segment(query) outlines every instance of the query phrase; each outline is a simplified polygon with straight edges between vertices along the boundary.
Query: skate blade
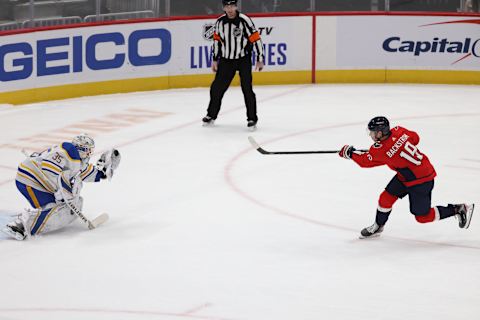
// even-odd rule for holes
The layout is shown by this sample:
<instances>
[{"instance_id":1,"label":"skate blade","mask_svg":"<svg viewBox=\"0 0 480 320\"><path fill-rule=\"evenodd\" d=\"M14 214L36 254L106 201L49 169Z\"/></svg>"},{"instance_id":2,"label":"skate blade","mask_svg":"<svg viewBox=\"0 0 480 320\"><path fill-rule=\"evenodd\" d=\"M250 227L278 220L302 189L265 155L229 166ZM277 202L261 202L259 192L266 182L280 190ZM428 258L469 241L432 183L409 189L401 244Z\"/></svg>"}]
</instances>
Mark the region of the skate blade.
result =
<instances>
[{"instance_id":1,"label":"skate blade","mask_svg":"<svg viewBox=\"0 0 480 320\"><path fill-rule=\"evenodd\" d=\"M216 121L212 121L207 123L205 122L203 122L202 126L205 127L214 127L214 122Z\"/></svg>"},{"instance_id":2,"label":"skate blade","mask_svg":"<svg viewBox=\"0 0 480 320\"><path fill-rule=\"evenodd\" d=\"M257 126L255 125L256 126L248 127L248 130L251 132L253 132L257 130Z\"/></svg>"},{"instance_id":3,"label":"skate blade","mask_svg":"<svg viewBox=\"0 0 480 320\"><path fill-rule=\"evenodd\" d=\"M365 236L361 235L360 234L359 239L368 239L377 238L382 234L380 233L376 233L378 234L374 234L370 236Z\"/></svg>"},{"instance_id":4,"label":"skate blade","mask_svg":"<svg viewBox=\"0 0 480 320\"><path fill-rule=\"evenodd\" d=\"M467 229L469 226L470 225L473 214L474 208L474 204L470 205L472 206L469 206L466 216L467 217L465 227L464 225L464 229Z\"/></svg>"},{"instance_id":5,"label":"skate blade","mask_svg":"<svg viewBox=\"0 0 480 320\"><path fill-rule=\"evenodd\" d=\"M25 240L26 237L14 231L7 227L1 229L2 232L10 237L11 237L19 241Z\"/></svg>"}]
</instances>

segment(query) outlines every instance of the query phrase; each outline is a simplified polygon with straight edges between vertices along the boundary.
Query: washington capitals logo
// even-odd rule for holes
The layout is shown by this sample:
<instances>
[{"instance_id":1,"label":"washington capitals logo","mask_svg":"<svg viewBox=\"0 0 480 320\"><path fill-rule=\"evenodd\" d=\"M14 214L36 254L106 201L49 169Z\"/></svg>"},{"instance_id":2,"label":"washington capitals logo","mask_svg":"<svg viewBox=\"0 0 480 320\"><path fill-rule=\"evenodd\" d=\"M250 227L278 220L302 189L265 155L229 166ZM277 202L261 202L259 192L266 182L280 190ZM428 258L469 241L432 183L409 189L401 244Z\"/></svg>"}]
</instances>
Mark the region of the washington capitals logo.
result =
<instances>
[{"instance_id":1,"label":"washington capitals logo","mask_svg":"<svg viewBox=\"0 0 480 320\"><path fill-rule=\"evenodd\" d=\"M413 53L414 56L419 56L424 53L458 53L463 54L463 56L451 63L453 65L472 56L475 57L480 58L480 38L465 37L464 39L454 39L435 37L433 39L425 41L416 41L404 40L399 37L390 37L383 42L383 49L388 52L406 52ZM449 24L475 24L480 26L480 19L470 19L468 20L458 20L421 25L420 27L426 27Z\"/></svg>"}]
</instances>

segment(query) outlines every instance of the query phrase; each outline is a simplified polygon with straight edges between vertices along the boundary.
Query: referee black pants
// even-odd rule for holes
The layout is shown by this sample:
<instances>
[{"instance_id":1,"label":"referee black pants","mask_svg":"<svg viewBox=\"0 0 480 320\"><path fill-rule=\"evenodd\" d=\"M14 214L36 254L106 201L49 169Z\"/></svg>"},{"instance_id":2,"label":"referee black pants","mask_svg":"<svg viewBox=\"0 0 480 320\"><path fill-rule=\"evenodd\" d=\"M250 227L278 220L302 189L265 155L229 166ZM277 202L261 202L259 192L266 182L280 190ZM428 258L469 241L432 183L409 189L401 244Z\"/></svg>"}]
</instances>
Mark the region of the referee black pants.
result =
<instances>
[{"instance_id":1,"label":"referee black pants","mask_svg":"<svg viewBox=\"0 0 480 320\"><path fill-rule=\"evenodd\" d=\"M239 59L229 60L231 59L220 59L215 77L210 89L210 102L207 111L207 115L214 119L216 119L220 110L222 99L226 91L229 87L238 69L239 72L241 85L247 111L247 120L258 121L257 114L256 97L252 87L252 59L250 55L248 55Z\"/></svg>"}]
</instances>

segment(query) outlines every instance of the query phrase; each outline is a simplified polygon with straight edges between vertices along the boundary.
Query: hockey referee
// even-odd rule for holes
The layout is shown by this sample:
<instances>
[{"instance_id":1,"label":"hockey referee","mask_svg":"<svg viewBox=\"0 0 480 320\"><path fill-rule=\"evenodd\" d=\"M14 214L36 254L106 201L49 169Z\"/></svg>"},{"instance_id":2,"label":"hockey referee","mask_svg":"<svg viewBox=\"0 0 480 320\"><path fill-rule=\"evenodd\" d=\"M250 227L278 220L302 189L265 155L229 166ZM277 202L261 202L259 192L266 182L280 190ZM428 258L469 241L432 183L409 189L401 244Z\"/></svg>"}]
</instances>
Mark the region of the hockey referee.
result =
<instances>
[{"instance_id":1,"label":"hockey referee","mask_svg":"<svg viewBox=\"0 0 480 320\"><path fill-rule=\"evenodd\" d=\"M256 55L256 70L261 71L264 66L264 48L258 32L252 20L244 14L240 13L237 9L237 0L222 0L224 10L225 14L218 18L215 24L214 34L212 70L217 73L210 89L210 102L207 111L207 115L202 119L204 126L213 124L219 113L222 99L238 69L241 81L241 86L247 110L247 126L253 131L256 127L257 122L256 97L252 87L252 50L254 50Z\"/></svg>"}]
</instances>

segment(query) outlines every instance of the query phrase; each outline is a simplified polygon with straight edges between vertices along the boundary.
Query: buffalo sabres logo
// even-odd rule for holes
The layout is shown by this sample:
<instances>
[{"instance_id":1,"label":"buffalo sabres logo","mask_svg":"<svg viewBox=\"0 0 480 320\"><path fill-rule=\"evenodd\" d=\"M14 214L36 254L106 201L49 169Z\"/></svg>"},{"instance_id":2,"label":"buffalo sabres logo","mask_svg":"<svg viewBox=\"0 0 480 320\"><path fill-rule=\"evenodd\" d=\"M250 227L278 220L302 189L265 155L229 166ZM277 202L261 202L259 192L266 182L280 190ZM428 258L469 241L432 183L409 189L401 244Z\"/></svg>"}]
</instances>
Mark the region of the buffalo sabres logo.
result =
<instances>
[{"instance_id":1,"label":"buffalo sabres logo","mask_svg":"<svg viewBox=\"0 0 480 320\"><path fill-rule=\"evenodd\" d=\"M214 28L214 24L205 24L203 27L203 38L206 40L211 41L213 40Z\"/></svg>"},{"instance_id":2,"label":"buffalo sabres logo","mask_svg":"<svg viewBox=\"0 0 480 320\"><path fill-rule=\"evenodd\" d=\"M236 27L233 30L233 35L236 37L240 37L242 34L242 30L240 28Z\"/></svg>"}]
</instances>

